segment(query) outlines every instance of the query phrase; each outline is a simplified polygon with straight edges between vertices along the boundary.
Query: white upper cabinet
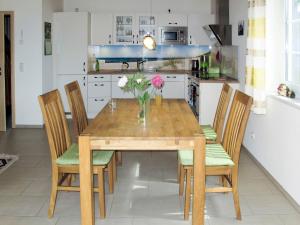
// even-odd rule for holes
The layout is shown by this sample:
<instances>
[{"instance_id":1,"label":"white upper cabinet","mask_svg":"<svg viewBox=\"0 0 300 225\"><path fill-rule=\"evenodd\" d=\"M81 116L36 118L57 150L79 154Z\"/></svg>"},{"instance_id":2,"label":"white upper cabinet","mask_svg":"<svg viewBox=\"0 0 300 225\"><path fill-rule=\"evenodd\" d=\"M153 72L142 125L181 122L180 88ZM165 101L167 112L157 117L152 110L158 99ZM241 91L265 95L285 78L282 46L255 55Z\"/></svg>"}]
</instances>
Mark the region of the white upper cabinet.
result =
<instances>
[{"instance_id":1,"label":"white upper cabinet","mask_svg":"<svg viewBox=\"0 0 300 225\"><path fill-rule=\"evenodd\" d=\"M142 44L143 37L148 33L154 36L158 35L157 34L157 18L155 15L139 14L136 14L132 15L115 15L114 18L114 43L117 44L124 44L137 45Z\"/></svg>"},{"instance_id":2,"label":"white upper cabinet","mask_svg":"<svg viewBox=\"0 0 300 225\"><path fill-rule=\"evenodd\" d=\"M178 14L160 14L158 18L158 26L187 26L187 17L186 15Z\"/></svg>"},{"instance_id":3,"label":"white upper cabinet","mask_svg":"<svg viewBox=\"0 0 300 225\"><path fill-rule=\"evenodd\" d=\"M211 45L211 42L204 30L203 27L204 26L209 24L213 24L215 22L214 20L214 16L210 14L192 14L188 16L188 41L189 45Z\"/></svg>"},{"instance_id":4,"label":"white upper cabinet","mask_svg":"<svg viewBox=\"0 0 300 225\"><path fill-rule=\"evenodd\" d=\"M54 58L54 70L56 74L87 74L88 47L90 38L90 17L88 13L82 12L63 12L54 14L53 29L53 42L54 48L53 52Z\"/></svg>"},{"instance_id":5,"label":"white upper cabinet","mask_svg":"<svg viewBox=\"0 0 300 225\"><path fill-rule=\"evenodd\" d=\"M138 44L141 44L145 35L149 34L153 36L153 37L157 37L157 17L154 15L139 15L137 16L138 20Z\"/></svg>"},{"instance_id":6,"label":"white upper cabinet","mask_svg":"<svg viewBox=\"0 0 300 225\"><path fill-rule=\"evenodd\" d=\"M136 44L137 39L136 38L137 33L136 30L135 18L134 15L115 15L114 20L114 36L115 44Z\"/></svg>"},{"instance_id":7,"label":"white upper cabinet","mask_svg":"<svg viewBox=\"0 0 300 225\"><path fill-rule=\"evenodd\" d=\"M94 45L108 45L113 44L113 16L112 14L98 13L93 13L91 16L91 44Z\"/></svg>"}]
</instances>

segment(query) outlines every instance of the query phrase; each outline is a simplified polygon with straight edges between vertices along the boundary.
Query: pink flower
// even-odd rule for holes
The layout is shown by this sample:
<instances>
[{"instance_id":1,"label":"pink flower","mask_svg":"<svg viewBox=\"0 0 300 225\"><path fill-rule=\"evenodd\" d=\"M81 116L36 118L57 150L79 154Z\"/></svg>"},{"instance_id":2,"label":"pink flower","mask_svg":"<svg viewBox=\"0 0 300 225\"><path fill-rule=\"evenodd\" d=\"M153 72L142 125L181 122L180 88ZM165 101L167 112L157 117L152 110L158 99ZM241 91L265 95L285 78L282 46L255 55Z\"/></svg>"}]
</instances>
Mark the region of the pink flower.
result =
<instances>
[{"instance_id":1,"label":"pink flower","mask_svg":"<svg viewBox=\"0 0 300 225\"><path fill-rule=\"evenodd\" d=\"M151 80L151 82L154 88L159 89L161 89L164 85L164 81L161 77L160 74L158 74L154 76Z\"/></svg>"}]
</instances>

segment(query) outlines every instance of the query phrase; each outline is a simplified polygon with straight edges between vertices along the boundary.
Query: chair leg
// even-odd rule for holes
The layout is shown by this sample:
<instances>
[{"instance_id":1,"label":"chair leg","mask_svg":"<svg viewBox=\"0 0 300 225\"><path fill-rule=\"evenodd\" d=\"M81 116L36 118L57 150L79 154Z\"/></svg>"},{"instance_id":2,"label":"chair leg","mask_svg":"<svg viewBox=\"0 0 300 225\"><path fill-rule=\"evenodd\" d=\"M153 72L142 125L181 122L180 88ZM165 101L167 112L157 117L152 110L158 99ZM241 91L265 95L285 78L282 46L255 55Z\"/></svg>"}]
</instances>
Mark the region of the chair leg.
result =
<instances>
[{"instance_id":1,"label":"chair leg","mask_svg":"<svg viewBox=\"0 0 300 225\"><path fill-rule=\"evenodd\" d=\"M179 175L179 196L182 196L183 195L184 185L185 174L185 170L183 165L179 165L180 170Z\"/></svg>"},{"instance_id":2,"label":"chair leg","mask_svg":"<svg viewBox=\"0 0 300 225\"><path fill-rule=\"evenodd\" d=\"M118 180L117 179L117 174L116 159L116 153L113 154L113 160L112 158L113 162L113 173L114 181Z\"/></svg>"},{"instance_id":3,"label":"chair leg","mask_svg":"<svg viewBox=\"0 0 300 225\"><path fill-rule=\"evenodd\" d=\"M186 181L185 196L184 213L184 220L188 220L189 218L190 207L191 197L191 174L192 170L191 169L187 169L186 172Z\"/></svg>"},{"instance_id":4,"label":"chair leg","mask_svg":"<svg viewBox=\"0 0 300 225\"><path fill-rule=\"evenodd\" d=\"M114 171L113 166L113 158L108 165L108 174L109 182L108 180L109 186L109 193L113 193L114 191L114 177L113 172L114 174L113 169Z\"/></svg>"},{"instance_id":5,"label":"chair leg","mask_svg":"<svg viewBox=\"0 0 300 225\"><path fill-rule=\"evenodd\" d=\"M49 207L48 212L48 218L52 218L54 213L56 201L57 195L57 194L58 177L59 177L57 170L53 170L52 168L52 183L50 199Z\"/></svg>"},{"instance_id":6,"label":"chair leg","mask_svg":"<svg viewBox=\"0 0 300 225\"><path fill-rule=\"evenodd\" d=\"M103 219L106 217L105 198L105 193L104 176L104 168L98 170L98 181L99 197L99 206L100 214L100 218Z\"/></svg>"},{"instance_id":7,"label":"chair leg","mask_svg":"<svg viewBox=\"0 0 300 225\"><path fill-rule=\"evenodd\" d=\"M226 187L228 187L228 184L225 176L219 176L219 181L221 186Z\"/></svg>"},{"instance_id":8,"label":"chair leg","mask_svg":"<svg viewBox=\"0 0 300 225\"><path fill-rule=\"evenodd\" d=\"M232 177L232 189L234 201L235 210L236 212L236 218L239 220L241 220L241 214L239 198L238 187L238 177L237 172L233 172Z\"/></svg>"}]
</instances>

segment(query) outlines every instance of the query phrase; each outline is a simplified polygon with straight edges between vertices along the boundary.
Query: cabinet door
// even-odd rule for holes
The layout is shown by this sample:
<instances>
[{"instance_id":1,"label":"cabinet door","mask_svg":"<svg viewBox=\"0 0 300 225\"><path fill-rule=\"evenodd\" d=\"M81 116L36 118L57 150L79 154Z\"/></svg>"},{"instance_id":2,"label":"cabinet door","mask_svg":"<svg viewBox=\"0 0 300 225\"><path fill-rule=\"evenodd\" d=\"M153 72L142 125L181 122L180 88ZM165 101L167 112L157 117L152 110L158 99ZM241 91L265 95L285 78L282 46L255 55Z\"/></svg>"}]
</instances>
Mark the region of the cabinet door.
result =
<instances>
[{"instance_id":1,"label":"cabinet door","mask_svg":"<svg viewBox=\"0 0 300 225\"><path fill-rule=\"evenodd\" d=\"M214 17L210 14L205 15L205 14L192 14L188 16L188 34L189 32L188 43L191 45L211 45L211 42L204 29L202 27L208 24L213 24L214 22Z\"/></svg>"},{"instance_id":2,"label":"cabinet door","mask_svg":"<svg viewBox=\"0 0 300 225\"><path fill-rule=\"evenodd\" d=\"M53 29L54 61L55 74L87 74L87 59L89 40L89 14L80 12L65 12L61 13L54 13Z\"/></svg>"},{"instance_id":3,"label":"cabinet door","mask_svg":"<svg viewBox=\"0 0 300 225\"><path fill-rule=\"evenodd\" d=\"M88 97L110 97L111 95L111 82L95 82L91 83L88 83Z\"/></svg>"},{"instance_id":4,"label":"cabinet door","mask_svg":"<svg viewBox=\"0 0 300 225\"><path fill-rule=\"evenodd\" d=\"M124 92L118 85L118 82L113 81L112 84L112 98L134 98L133 94L128 92Z\"/></svg>"},{"instance_id":5,"label":"cabinet door","mask_svg":"<svg viewBox=\"0 0 300 225\"><path fill-rule=\"evenodd\" d=\"M162 92L163 98L170 99L184 99L185 97L184 86L184 82L165 82L165 84L162 90Z\"/></svg>"},{"instance_id":6,"label":"cabinet door","mask_svg":"<svg viewBox=\"0 0 300 225\"><path fill-rule=\"evenodd\" d=\"M86 75L57 75L56 78L56 87L60 92L65 111L69 113L70 111L68 102L64 86L69 83L77 80L79 84L82 96L84 101L85 107L87 107L87 87L86 83L87 77Z\"/></svg>"},{"instance_id":7,"label":"cabinet door","mask_svg":"<svg viewBox=\"0 0 300 225\"><path fill-rule=\"evenodd\" d=\"M112 14L98 13L93 13L91 16L91 44L94 45L106 45L113 44L112 42L113 36L112 38L113 30L113 16Z\"/></svg>"},{"instance_id":8,"label":"cabinet door","mask_svg":"<svg viewBox=\"0 0 300 225\"><path fill-rule=\"evenodd\" d=\"M138 43L136 44L142 44L143 39L145 35L149 34L154 37L157 37L157 17L153 15L139 15L138 18Z\"/></svg>"},{"instance_id":9,"label":"cabinet door","mask_svg":"<svg viewBox=\"0 0 300 225\"><path fill-rule=\"evenodd\" d=\"M132 15L115 15L114 20L114 40L115 44L136 44L136 37L134 16Z\"/></svg>"},{"instance_id":10,"label":"cabinet door","mask_svg":"<svg viewBox=\"0 0 300 225\"><path fill-rule=\"evenodd\" d=\"M158 22L159 26L187 26L187 17L186 15L178 14L162 14L160 15L159 16L159 20Z\"/></svg>"}]
</instances>

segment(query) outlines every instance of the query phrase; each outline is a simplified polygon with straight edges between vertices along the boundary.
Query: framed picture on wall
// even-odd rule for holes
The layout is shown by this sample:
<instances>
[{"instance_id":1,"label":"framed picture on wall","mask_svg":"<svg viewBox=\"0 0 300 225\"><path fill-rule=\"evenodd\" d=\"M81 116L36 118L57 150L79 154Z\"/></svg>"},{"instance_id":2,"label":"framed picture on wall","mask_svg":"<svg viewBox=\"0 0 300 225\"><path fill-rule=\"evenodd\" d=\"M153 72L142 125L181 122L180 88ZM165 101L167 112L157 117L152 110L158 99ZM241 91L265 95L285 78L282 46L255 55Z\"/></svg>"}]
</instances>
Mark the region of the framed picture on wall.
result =
<instances>
[{"instance_id":1,"label":"framed picture on wall","mask_svg":"<svg viewBox=\"0 0 300 225\"><path fill-rule=\"evenodd\" d=\"M44 44L44 54L47 55L52 55L52 42L51 27L51 23L47 22L45 22L44 25L44 39L45 37Z\"/></svg>"},{"instance_id":2,"label":"framed picture on wall","mask_svg":"<svg viewBox=\"0 0 300 225\"><path fill-rule=\"evenodd\" d=\"M243 36L244 34L244 20L240 20L242 21L239 21L238 26L238 36Z\"/></svg>"}]
</instances>

